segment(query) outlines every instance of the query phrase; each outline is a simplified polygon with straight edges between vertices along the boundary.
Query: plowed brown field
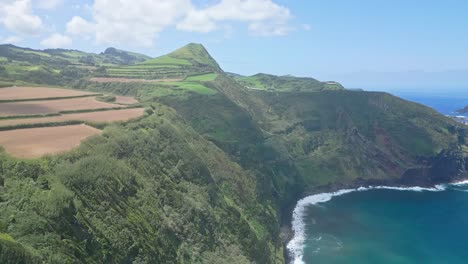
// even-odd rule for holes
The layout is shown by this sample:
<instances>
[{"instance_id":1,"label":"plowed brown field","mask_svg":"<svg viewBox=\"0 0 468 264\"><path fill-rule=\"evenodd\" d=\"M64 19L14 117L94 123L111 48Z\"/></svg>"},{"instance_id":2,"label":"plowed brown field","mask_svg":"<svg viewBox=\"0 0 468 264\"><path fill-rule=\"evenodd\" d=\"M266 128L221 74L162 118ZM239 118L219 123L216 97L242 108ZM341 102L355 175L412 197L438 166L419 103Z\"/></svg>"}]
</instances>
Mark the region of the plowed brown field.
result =
<instances>
[{"instance_id":1,"label":"plowed brown field","mask_svg":"<svg viewBox=\"0 0 468 264\"><path fill-rule=\"evenodd\" d=\"M36 118L28 118L12 119L0 120L0 127L12 126L26 124L34 124L49 123L71 121L81 121L104 122L111 122L126 121L130 119L142 116L144 113L144 108L130 108L132 109L112 110L103 111L95 112L77 113L71 114L66 114L59 116L46 117Z\"/></svg>"},{"instance_id":2,"label":"plowed brown field","mask_svg":"<svg viewBox=\"0 0 468 264\"><path fill-rule=\"evenodd\" d=\"M67 89L56 88L38 87L9 87L5 88L0 88L0 100L15 100L36 99L51 98L70 97L88 95L96 94L94 93L86 92Z\"/></svg>"},{"instance_id":3,"label":"plowed brown field","mask_svg":"<svg viewBox=\"0 0 468 264\"><path fill-rule=\"evenodd\" d=\"M42 156L46 154L56 154L67 151L79 146L80 142L90 136L98 134L102 131L86 125L69 125L71 126L48 127L40 128L22 129L7 131L0 131L0 143L10 155L22 158L34 158Z\"/></svg>"},{"instance_id":4,"label":"plowed brown field","mask_svg":"<svg viewBox=\"0 0 468 264\"><path fill-rule=\"evenodd\" d=\"M56 100L33 101L23 102L18 102L0 103L0 116L11 116L32 115L36 115L56 113L63 111L82 110L95 109L123 107L120 105L114 104L97 101L94 97L87 97L83 98L64 99Z\"/></svg>"}]
</instances>

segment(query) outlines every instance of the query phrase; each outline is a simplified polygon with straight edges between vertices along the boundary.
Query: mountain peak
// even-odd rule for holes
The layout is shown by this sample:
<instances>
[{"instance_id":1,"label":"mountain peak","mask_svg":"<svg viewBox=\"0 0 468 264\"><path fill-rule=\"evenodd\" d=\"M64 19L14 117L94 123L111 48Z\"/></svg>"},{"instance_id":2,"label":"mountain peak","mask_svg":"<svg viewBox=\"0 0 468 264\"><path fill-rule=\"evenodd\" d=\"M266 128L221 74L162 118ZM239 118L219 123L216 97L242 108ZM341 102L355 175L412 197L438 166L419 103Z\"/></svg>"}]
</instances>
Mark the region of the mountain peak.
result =
<instances>
[{"instance_id":1,"label":"mountain peak","mask_svg":"<svg viewBox=\"0 0 468 264\"><path fill-rule=\"evenodd\" d=\"M167 56L174 58L187 60L192 62L194 64L206 65L212 68L216 71L221 71L221 69L217 62L213 58L202 44L190 43L168 54Z\"/></svg>"}]
</instances>

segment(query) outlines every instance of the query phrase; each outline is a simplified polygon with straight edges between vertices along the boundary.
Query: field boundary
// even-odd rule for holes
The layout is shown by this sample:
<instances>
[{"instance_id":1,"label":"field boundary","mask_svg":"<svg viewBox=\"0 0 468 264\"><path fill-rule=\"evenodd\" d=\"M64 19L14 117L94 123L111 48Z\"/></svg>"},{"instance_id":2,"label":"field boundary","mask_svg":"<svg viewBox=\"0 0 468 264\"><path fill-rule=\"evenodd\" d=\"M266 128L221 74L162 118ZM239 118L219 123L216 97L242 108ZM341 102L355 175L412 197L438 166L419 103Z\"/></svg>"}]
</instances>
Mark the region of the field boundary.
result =
<instances>
[{"instance_id":1,"label":"field boundary","mask_svg":"<svg viewBox=\"0 0 468 264\"><path fill-rule=\"evenodd\" d=\"M116 110L121 110L137 108L143 108L141 104L139 102L138 104L130 105L122 105L122 107L104 108L91 109L73 110L62 111L55 113L46 114L40 115L26 115L6 116L0 117L0 120L24 119L29 118L42 118L58 116L69 114L79 113L98 112L102 112Z\"/></svg>"},{"instance_id":2,"label":"field boundary","mask_svg":"<svg viewBox=\"0 0 468 264\"><path fill-rule=\"evenodd\" d=\"M51 114L33 115L26 115L8 116L1 116L0 119L1 120L21 119L30 118L44 118L48 117L61 116L61 114L59 113L49 113Z\"/></svg>"},{"instance_id":3,"label":"field boundary","mask_svg":"<svg viewBox=\"0 0 468 264\"><path fill-rule=\"evenodd\" d=\"M103 122L95 121L72 120L70 120L55 122L34 123L32 124L21 124L5 126L0 126L0 131L5 131L36 128L51 127L62 126L75 125L84 124L97 129L101 130L109 124L114 123L120 124L125 123L143 118L148 115L145 112L142 116L131 118L127 120L123 121L101 121Z\"/></svg>"},{"instance_id":4,"label":"field boundary","mask_svg":"<svg viewBox=\"0 0 468 264\"><path fill-rule=\"evenodd\" d=\"M55 122L42 123L30 124L23 124L8 126L0 126L0 131L5 131L14 130L25 129L36 128L47 127L64 126L71 125L86 124L86 122L85 121L77 120L67 120L69 121Z\"/></svg>"},{"instance_id":5,"label":"field boundary","mask_svg":"<svg viewBox=\"0 0 468 264\"><path fill-rule=\"evenodd\" d=\"M97 112L101 112L115 110L120 110L138 108L142 108L142 106L140 105L131 105L127 107L123 106L124 107L103 108L90 109L74 110L69 110L57 112L60 114L71 114L78 113Z\"/></svg>"}]
</instances>

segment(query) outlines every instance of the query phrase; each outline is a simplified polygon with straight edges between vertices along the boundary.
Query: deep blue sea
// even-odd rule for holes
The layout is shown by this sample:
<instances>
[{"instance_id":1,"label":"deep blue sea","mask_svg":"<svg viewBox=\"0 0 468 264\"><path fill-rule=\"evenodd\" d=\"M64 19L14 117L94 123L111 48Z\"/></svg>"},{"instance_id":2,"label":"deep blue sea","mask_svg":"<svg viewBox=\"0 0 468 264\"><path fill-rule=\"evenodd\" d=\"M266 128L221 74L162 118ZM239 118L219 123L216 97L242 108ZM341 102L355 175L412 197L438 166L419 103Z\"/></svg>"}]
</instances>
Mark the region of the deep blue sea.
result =
<instances>
[{"instance_id":1,"label":"deep blue sea","mask_svg":"<svg viewBox=\"0 0 468 264\"><path fill-rule=\"evenodd\" d=\"M307 197L297 203L293 216L294 239L288 244L294 263L319 264L401 264L468 264L468 184L463 185L445 185L430 189L416 188L403 189L399 188L393 189L347 190L337 193L325 193ZM392 93L405 99L424 104L435 109L445 115L457 115L454 111L468 105L468 88L457 93L396 91Z\"/></svg>"},{"instance_id":2,"label":"deep blue sea","mask_svg":"<svg viewBox=\"0 0 468 264\"><path fill-rule=\"evenodd\" d=\"M403 90L398 90L391 93L395 95L407 100L423 104L432 108L436 110L445 115L459 115L454 112L468 105L468 88L464 89L449 90L444 92L431 91L425 92L411 90L407 91Z\"/></svg>"}]
</instances>

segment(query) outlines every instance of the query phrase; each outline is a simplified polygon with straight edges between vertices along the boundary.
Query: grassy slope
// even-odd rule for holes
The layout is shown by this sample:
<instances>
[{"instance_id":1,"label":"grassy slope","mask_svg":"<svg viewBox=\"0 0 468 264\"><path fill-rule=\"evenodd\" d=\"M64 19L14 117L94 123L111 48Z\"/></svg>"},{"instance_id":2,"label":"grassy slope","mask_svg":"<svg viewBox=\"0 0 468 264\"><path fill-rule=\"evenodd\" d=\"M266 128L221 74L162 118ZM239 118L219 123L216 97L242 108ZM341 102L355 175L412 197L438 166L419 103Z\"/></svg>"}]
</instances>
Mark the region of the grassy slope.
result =
<instances>
[{"instance_id":1,"label":"grassy slope","mask_svg":"<svg viewBox=\"0 0 468 264\"><path fill-rule=\"evenodd\" d=\"M427 167L427 161L433 159L444 149L451 149L455 146L463 143L464 127L426 107L405 101L385 93L359 92L340 90L316 92L267 92L245 89L228 77L217 77L214 87L221 93L213 97L193 97L190 101L173 98L161 98L162 102L173 107L190 122L196 130L228 153L245 168L257 171L257 177L262 183L258 193L277 198L277 203L285 212L297 198L294 194L306 193L321 187L343 185L349 185L359 181L394 182L399 180L408 170Z\"/></svg>"},{"instance_id":2,"label":"grassy slope","mask_svg":"<svg viewBox=\"0 0 468 264\"><path fill-rule=\"evenodd\" d=\"M65 263L79 261L90 263L139 261L143 263L165 263L169 262L192 263L210 261L217 263L225 257L234 257L240 253L239 264L244 259L255 259L260 262L273 261L270 248L280 250L279 242L257 222L274 221L274 213L256 201L253 178L221 152L187 127L167 108L159 106L153 115L139 122L123 127L108 128L103 135L91 139L79 149L61 157L24 162L5 158L1 158L2 180L5 187L0 196L8 204L3 204L0 219L3 232L7 232L24 246L32 248L35 256L39 256L49 263Z\"/></svg>"},{"instance_id":3,"label":"grassy slope","mask_svg":"<svg viewBox=\"0 0 468 264\"><path fill-rule=\"evenodd\" d=\"M54 49L42 50L34 50L26 48L22 48L11 45L0 45L0 82L22 85L30 83L37 84L67 85L73 80L88 76L102 75L103 67L115 67L121 65L129 66L150 58L144 55L113 49L111 48L100 54L88 53L75 50Z\"/></svg>"},{"instance_id":4,"label":"grassy slope","mask_svg":"<svg viewBox=\"0 0 468 264\"><path fill-rule=\"evenodd\" d=\"M242 76L234 77L241 85L249 89L261 90L270 91L285 91L289 92L308 91L341 90L344 88L338 83L324 83L312 78L305 78L289 76L278 76L260 73L255 75L246 77Z\"/></svg>"},{"instance_id":5,"label":"grassy slope","mask_svg":"<svg viewBox=\"0 0 468 264\"><path fill-rule=\"evenodd\" d=\"M26 263L33 263L37 258L49 263L168 263L251 263L280 263L284 261L279 232L280 224L288 221L290 209L300 196L324 186L346 184L364 180L396 180L409 169L426 167L442 149L453 149L465 140L463 127L425 107L399 99L388 94L345 91L335 84L331 89L315 79L261 75L235 80L224 75L201 46L190 44L164 58L162 62L188 61L192 66L172 64L172 70L187 78L183 81L163 84L101 84L88 82L86 76L60 80L76 88L136 96L151 110L147 117L122 125L113 125L69 154L30 161L16 160L0 154L0 211L0 234L13 238ZM161 61L124 67L128 77L140 77L130 71L165 66ZM269 92L245 89L245 79L255 83ZM0 253L0 263L7 258ZM0 247L6 245L0 238Z\"/></svg>"},{"instance_id":6,"label":"grassy slope","mask_svg":"<svg viewBox=\"0 0 468 264\"><path fill-rule=\"evenodd\" d=\"M77 150L62 156L31 161L16 160L2 154L0 163L0 202L1 211L7 213L0 215L0 232L7 233L17 240L20 245L31 250L32 258L38 258L49 263L70 263L75 262L98 263L106 262L125 263L219 263L225 261L232 263L250 263L253 259L259 263L281 262L283 251L278 236L278 221L273 205L257 199L255 191L256 181L254 176L243 169L218 148L201 137L170 109L156 104L148 117L133 122L126 126L118 125L107 128L103 135L94 138ZM105 85L95 84L94 88L122 94L137 94L147 107L155 103L150 95L153 85L137 85L117 84ZM197 75L193 80L164 85L172 89L177 86L182 91L194 89L195 93L181 93L180 99L196 95L213 94L214 90L205 86L213 79L213 75ZM0 263L9 257L0 255ZM88 88L88 82L84 81L84 87ZM32 262L25 257L26 264Z\"/></svg>"},{"instance_id":7,"label":"grassy slope","mask_svg":"<svg viewBox=\"0 0 468 264\"><path fill-rule=\"evenodd\" d=\"M221 70L219 66L213 58L209 54L202 45L191 43L169 54L152 59L150 59L135 65L125 67L119 66L113 67L109 67L106 72L102 76L128 78L159 79L168 78L179 78L183 79L190 76L205 73L208 77L210 73L218 72ZM207 80L195 79L195 81L209 81L210 77Z\"/></svg>"}]
</instances>

